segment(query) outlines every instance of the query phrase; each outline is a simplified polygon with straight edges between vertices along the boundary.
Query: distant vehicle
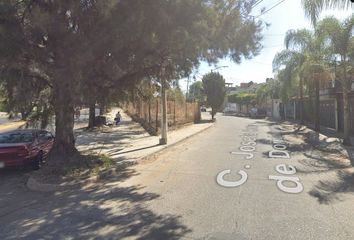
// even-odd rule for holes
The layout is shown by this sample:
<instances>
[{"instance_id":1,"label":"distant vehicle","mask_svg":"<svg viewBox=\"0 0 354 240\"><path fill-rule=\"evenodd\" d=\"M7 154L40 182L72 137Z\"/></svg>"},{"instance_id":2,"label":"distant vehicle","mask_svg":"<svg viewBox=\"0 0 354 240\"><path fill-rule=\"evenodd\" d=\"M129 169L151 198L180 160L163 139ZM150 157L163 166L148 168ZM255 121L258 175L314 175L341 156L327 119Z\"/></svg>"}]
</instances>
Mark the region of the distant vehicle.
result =
<instances>
[{"instance_id":1,"label":"distant vehicle","mask_svg":"<svg viewBox=\"0 0 354 240\"><path fill-rule=\"evenodd\" d=\"M238 113L237 104L235 103L227 103L223 111L224 115L236 115Z\"/></svg>"},{"instance_id":2,"label":"distant vehicle","mask_svg":"<svg viewBox=\"0 0 354 240\"><path fill-rule=\"evenodd\" d=\"M200 110L202 111L200 112L207 112L207 110L205 106L202 106Z\"/></svg>"},{"instance_id":3,"label":"distant vehicle","mask_svg":"<svg viewBox=\"0 0 354 240\"><path fill-rule=\"evenodd\" d=\"M3 133L0 133L0 168L11 167L22 167L30 165L36 170L40 168L44 160L47 156L53 145L54 141L53 135L49 132L44 130L27 129L25 130L16 130Z\"/></svg>"},{"instance_id":4,"label":"distant vehicle","mask_svg":"<svg viewBox=\"0 0 354 240\"><path fill-rule=\"evenodd\" d=\"M261 108L252 108L249 112L250 117L253 118L265 118L266 116L266 110Z\"/></svg>"}]
</instances>

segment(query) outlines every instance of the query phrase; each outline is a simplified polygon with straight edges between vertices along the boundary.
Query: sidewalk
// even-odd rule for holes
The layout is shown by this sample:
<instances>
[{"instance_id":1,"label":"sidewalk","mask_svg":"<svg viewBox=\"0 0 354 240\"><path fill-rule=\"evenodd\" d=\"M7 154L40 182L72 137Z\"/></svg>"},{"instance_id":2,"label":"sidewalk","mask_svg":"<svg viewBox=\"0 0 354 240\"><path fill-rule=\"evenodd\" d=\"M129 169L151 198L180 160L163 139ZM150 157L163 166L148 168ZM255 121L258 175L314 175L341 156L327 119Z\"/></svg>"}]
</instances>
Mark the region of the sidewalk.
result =
<instances>
[{"instance_id":1,"label":"sidewalk","mask_svg":"<svg viewBox=\"0 0 354 240\"><path fill-rule=\"evenodd\" d=\"M19 117L18 117L14 119L8 119L8 114L4 112L0 112L0 132L14 130L25 127L26 121L21 121ZM74 130L84 128L88 126L88 118L89 120L88 113L89 109L82 109L80 118L74 120ZM54 135L55 131L55 117L54 117L49 120L49 123L45 130L52 132ZM39 123L35 123L37 124L29 126L29 128L39 128ZM99 109L96 109L96 117L99 113Z\"/></svg>"},{"instance_id":2,"label":"sidewalk","mask_svg":"<svg viewBox=\"0 0 354 240\"><path fill-rule=\"evenodd\" d=\"M24 125L25 123L25 121L21 121L19 118L13 119L8 119L8 114L4 112L0 112L0 132L6 131L18 128Z\"/></svg>"},{"instance_id":3,"label":"sidewalk","mask_svg":"<svg viewBox=\"0 0 354 240\"><path fill-rule=\"evenodd\" d=\"M90 152L98 154L104 154L108 156L118 164L130 164L157 153L162 150L196 134L212 126L214 123L209 123L192 124L173 131L169 131L168 136L168 145L159 145L159 136L151 136L137 123L133 122L131 118L120 109L116 108L108 115L108 119L113 119L116 112L121 110L122 118L122 123L118 126L106 127L100 132L78 132L76 144L77 149L82 152ZM203 113L202 119L209 119L211 115Z\"/></svg>"},{"instance_id":4,"label":"sidewalk","mask_svg":"<svg viewBox=\"0 0 354 240\"><path fill-rule=\"evenodd\" d=\"M303 137L306 143L311 145L314 150L322 151L321 155L325 156L326 155L328 156L332 154L339 154L342 158L346 158L350 160L353 167L354 165L354 146L346 146L342 144L342 140L338 134L332 129L326 128L321 126L321 131L322 132L318 133L313 130L311 126L302 125L300 130L300 125L291 121L283 121L279 123L283 129L287 129L286 130Z\"/></svg>"}]
</instances>

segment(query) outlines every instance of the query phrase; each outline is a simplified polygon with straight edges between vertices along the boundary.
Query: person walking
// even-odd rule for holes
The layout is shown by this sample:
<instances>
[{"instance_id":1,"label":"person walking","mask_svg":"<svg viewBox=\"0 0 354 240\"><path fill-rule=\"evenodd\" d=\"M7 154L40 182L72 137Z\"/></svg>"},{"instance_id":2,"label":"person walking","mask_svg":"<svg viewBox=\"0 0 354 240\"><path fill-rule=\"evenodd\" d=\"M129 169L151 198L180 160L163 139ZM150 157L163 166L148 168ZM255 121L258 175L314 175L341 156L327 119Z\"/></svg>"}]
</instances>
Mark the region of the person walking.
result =
<instances>
[{"instance_id":1,"label":"person walking","mask_svg":"<svg viewBox=\"0 0 354 240\"><path fill-rule=\"evenodd\" d=\"M114 120L115 120L117 126L120 122L121 120L121 115L119 111L118 112L116 115Z\"/></svg>"}]
</instances>

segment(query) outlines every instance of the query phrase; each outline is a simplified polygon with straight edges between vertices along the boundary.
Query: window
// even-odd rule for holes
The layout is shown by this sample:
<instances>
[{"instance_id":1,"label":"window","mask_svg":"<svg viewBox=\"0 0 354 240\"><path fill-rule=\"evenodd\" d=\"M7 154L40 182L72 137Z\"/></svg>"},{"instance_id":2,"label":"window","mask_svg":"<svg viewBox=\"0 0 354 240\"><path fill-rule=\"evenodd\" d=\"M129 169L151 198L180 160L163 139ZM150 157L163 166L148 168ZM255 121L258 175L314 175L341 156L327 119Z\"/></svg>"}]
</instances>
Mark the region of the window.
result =
<instances>
[{"instance_id":1,"label":"window","mask_svg":"<svg viewBox=\"0 0 354 240\"><path fill-rule=\"evenodd\" d=\"M32 133L9 133L7 134L0 134L0 144L15 143L23 143L32 142L34 139L34 137Z\"/></svg>"}]
</instances>

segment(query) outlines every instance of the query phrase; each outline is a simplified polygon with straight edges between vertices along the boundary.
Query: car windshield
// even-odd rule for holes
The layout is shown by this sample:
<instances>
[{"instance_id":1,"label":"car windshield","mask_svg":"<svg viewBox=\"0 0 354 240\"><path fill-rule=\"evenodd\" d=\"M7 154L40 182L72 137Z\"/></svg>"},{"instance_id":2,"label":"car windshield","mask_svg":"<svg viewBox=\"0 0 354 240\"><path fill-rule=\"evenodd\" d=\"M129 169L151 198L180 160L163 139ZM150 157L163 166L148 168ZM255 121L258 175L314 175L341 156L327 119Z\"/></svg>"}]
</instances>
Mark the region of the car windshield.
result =
<instances>
[{"instance_id":1,"label":"car windshield","mask_svg":"<svg viewBox=\"0 0 354 240\"><path fill-rule=\"evenodd\" d=\"M9 133L5 134L0 134L0 144L15 143L23 143L32 142L34 138L32 133Z\"/></svg>"}]
</instances>

